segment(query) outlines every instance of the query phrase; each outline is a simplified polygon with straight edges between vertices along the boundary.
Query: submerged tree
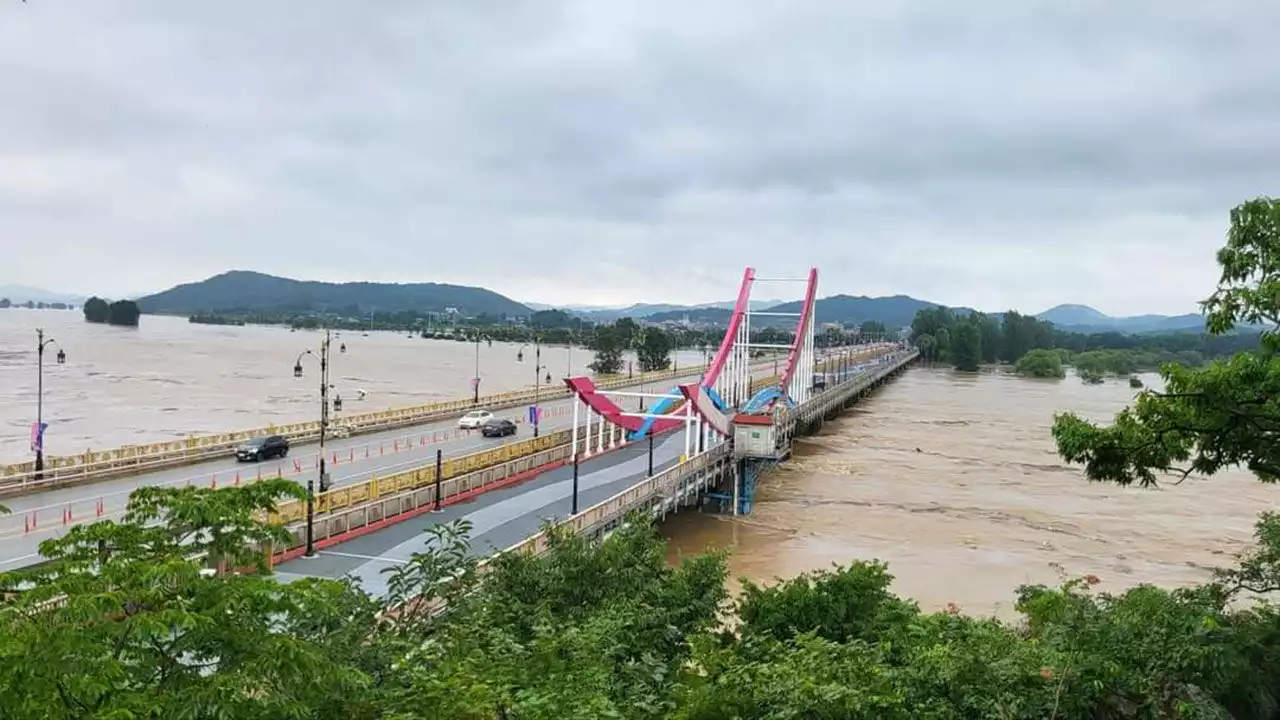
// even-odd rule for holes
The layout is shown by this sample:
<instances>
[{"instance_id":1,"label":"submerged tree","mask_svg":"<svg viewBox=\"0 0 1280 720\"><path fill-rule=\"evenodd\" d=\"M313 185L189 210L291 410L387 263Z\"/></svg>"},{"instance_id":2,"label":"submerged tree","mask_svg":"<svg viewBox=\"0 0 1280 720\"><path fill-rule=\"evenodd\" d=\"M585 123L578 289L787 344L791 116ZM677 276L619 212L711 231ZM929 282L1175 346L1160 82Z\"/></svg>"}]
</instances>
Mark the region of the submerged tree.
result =
<instances>
[{"instance_id":1,"label":"submerged tree","mask_svg":"<svg viewBox=\"0 0 1280 720\"><path fill-rule=\"evenodd\" d=\"M651 372L665 370L671 367L671 352L673 348L673 344L670 334L657 327L645 327L640 332L640 339L637 348L637 356L640 368L644 372Z\"/></svg>"}]
</instances>

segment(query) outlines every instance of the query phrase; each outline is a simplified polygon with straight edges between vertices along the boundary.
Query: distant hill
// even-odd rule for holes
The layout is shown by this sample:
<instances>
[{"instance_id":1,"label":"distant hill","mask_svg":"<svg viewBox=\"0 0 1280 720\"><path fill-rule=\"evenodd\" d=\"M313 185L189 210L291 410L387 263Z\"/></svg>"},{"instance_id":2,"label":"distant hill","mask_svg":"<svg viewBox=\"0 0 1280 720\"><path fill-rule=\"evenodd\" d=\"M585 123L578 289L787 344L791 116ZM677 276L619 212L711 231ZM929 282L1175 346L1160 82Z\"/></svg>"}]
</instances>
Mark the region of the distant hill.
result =
<instances>
[{"instance_id":1,"label":"distant hill","mask_svg":"<svg viewBox=\"0 0 1280 720\"><path fill-rule=\"evenodd\" d=\"M836 322L848 325L857 324L867 321L876 321L890 327L908 326L919 310L939 307L938 303L927 302L903 295L883 297L852 296L841 294L818 299L815 309L815 316L818 323ZM771 308L776 312L798 312L802 306L800 300Z\"/></svg>"},{"instance_id":2,"label":"distant hill","mask_svg":"<svg viewBox=\"0 0 1280 720\"><path fill-rule=\"evenodd\" d=\"M331 283L295 280L248 271L237 270L224 273L199 282L180 285L165 291L139 298L137 304L143 313L191 314L201 312L348 312L358 308L359 312L412 310L420 312L441 312L454 307L466 317L484 313L502 316L527 316L532 313L528 307L495 292L482 288L435 283L393 284L359 282L351 283Z\"/></svg>"},{"instance_id":3,"label":"distant hill","mask_svg":"<svg viewBox=\"0 0 1280 720\"><path fill-rule=\"evenodd\" d=\"M1163 332L1196 331L1204 331L1204 317L1198 314L1187 314L1174 316L1148 315L1121 317L1108 316L1091 307L1083 305L1068 304L1057 306L1036 315L1038 319L1050 322L1062 329L1077 332L1119 332L1127 334L1137 334Z\"/></svg>"},{"instance_id":4,"label":"distant hill","mask_svg":"<svg viewBox=\"0 0 1280 720\"><path fill-rule=\"evenodd\" d=\"M62 303L79 306L83 304L87 296L55 292L24 285L0 285L0 298L8 298L14 305L27 302Z\"/></svg>"},{"instance_id":5,"label":"distant hill","mask_svg":"<svg viewBox=\"0 0 1280 720\"><path fill-rule=\"evenodd\" d=\"M817 300L815 312L817 323L837 322L849 325L861 324L866 321L877 321L892 327L908 326L918 310L939 306L935 303L923 301L903 295L873 298L864 296L835 295ZM731 310L718 308L702 308L660 313L646 317L649 322L682 321L686 315L692 323L727 324ZM753 327L770 326L785 327L794 325L796 319L784 317L761 317L752 319ZM752 310L764 310L769 312L792 313L798 312L802 306L801 300L768 306L764 308L756 307Z\"/></svg>"},{"instance_id":6,"label":"distant hill","mask_svg":"<svg viewBox=\"0 0 1280 720\"><path fill-rule=\"evenodd\" d=\"M1085 305L1062 305L1038 314L1037 318L1050 322L1064 330L1087 333L1112 332L1135 334L1166 332L1197 332L1203 330L1204 322L1200 315L1191 314L1174 316L1148 315L1114 318ZM835 322L847 325L856 325L866 321L876 321L891 327L909 326L918 311L937 307L942 305L903 295L883 297L851 296L842 294L818 299L816 306L817 323ZM725 325L730 315L728 310L708 308L704 309L684 309L653 314L646 317L649 322L679 322L687 316L692 323ZM783 317L753 319L753 327L771 326L782 327L794 325L794 319ZM798 312L801 306L800 300L771 306L765 309L772 312ZM975 312L969 308L951 308L954 312L965 313ZM998 319L1003 318L1003 312L987 313Z\"/></svg>"},{"instance_id":7,"label":"distant hill","mask_svg":"<svg viewBox=\"0 0 1280 720\"><path fill-rule=\"evenodd\" d=\"M560 308L593 322L600 323L609 323L624 317L636 319L649 319L656 322L672 319L678 320L683 318L684 314L689 313L691 321L695 320L695 316L704 316L706 310L731 310L737 302L731 300L691 305L639 303L623 307L596 307L572 306ZM751 300L750 304L751 310L763 310L778 304L777 300ZM711 317L719 317L717 313L712 313ZM729 317L727 311L723 317ZM653 318L661 316L661 320Z\"/></svg>"}]
</instances>

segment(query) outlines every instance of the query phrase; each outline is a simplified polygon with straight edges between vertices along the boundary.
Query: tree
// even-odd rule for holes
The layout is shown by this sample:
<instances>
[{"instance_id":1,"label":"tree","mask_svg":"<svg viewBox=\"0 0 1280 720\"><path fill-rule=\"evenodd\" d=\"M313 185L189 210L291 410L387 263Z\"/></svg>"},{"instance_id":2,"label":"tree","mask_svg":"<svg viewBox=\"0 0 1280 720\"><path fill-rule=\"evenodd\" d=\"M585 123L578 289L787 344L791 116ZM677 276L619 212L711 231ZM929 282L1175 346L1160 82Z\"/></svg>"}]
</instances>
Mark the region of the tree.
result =
<instances>
[{"instance_id":1,"label":"tree","mask_svg":"<svg viewBox=\"0 0 1280 720\"><path fill-rule=\"evenodd\" d=\"M0 309L6 309L10 308L12 303L9 298L5 297L0 298Z\"/></svg>"},{"instance_id":2,"label":"tree","mask_svg":"<svg viewBox=\"0 0 1280 720\"><path fill-rule=\"evenodd\" d=\"M1031 323L1035 322L1034 318L1023 316L1015 310L1008 310L1004 315L1002 322L1002 359L1008 362L1015 362L1034 347L1033 340L1034 327Z\"/></svg>"},{"instance_id":3,"label":"tree","mask_svg":"<svg viewBox=\"0 0 1280 720\"><path fill-rule=\"evenodd\" d=\"M580 319L562 310L551 309L534 312L529 319L529 325L536 328L545 329L570 328L582 324Z\"/></svg>"},{"instance_id":4,"label":"tree","mask_svg":"<svg viewBox=\"0 0 1280 720\"><path fill-rule=\"evenodd\" d=\"M862 338L883 337L888 333L886 327L883 322L867 320L861 323L858 332Z\"/></svg>"},{"instance_id":5,"label":"tree","mask_svg":"<svg viewBox=\"0 0 1280 720\"><path fill-rule=\"evenodd\" d=\"M925 333L921 333L915 337L913 341L925 359L925 362L931 362L934 356L936 341L932 335Z\"/></svg>"},{"instance_id":6,"label":"tree","mask_svg":"<svg viewBox=\"0 0 1280 720\"><path fill-rule=\"evenodd\" d=\"M1000 321L993 317L979 313L977 319L980 335L981 352L982 362L990 364L998 363L999 359L1002 336L1002 329Z\"/></svg>"},{"instance_id":7,"label":"tree","mask_svg":"<svg viewBox=\"0 0 1280 720\"><path fill-rule=\"evenodd\" d=\"M62 537L43 541L39 550L50 562L29 570L0 574L0 589L31 587L0 607L0 703L6 718L139 717L234 717L239 718L372 717L362 706L372 677L359 664L368 659L365 639L376 623L377 605L347 583L311 580L281 584L268 576L264 554L254 547L287 539L286 530L258 519L274 509L278 498L303 496L297 485L282 478L224 490L147 487L134 491L122 520L74 526ZM258 573L202 572L205 565L219 569L250 568Z\"/></svg>"},{"instance_id":8,"label":"tree","mask_svg":"<svg viewBox=\"0 0 1280 720\"><path fill-rule=\"evenodd\" d=\"M596 544L561 527L546 528L549 548L543 555L505 554L492 559L485 581L451 607L447 622L440 623L391 691L387 707L392 717L473 720L500 718L576 719L613 718L664 718L675 709L673 696L692 652L688 639L714 628L726 596L724 555L704 555L671 567L651 521L636 515L604 541Z\"/></svg>"},{"instance_id":9,"label":"tree","mask_svg":"<svg viewBox=\"0 0 1280 720\"><path fill-rule=\"evenodd\" d=\"M594 351L594 360L587 366L590 370L598 375L606 375L617 374L621 369L623 362L623 354L630 345L631 339L628 328L621 327L616 323L596 327L588 346Z\"/></svg>"},{"instance_id":10,"label":"tree","mask_svg":"<svg viewBox=\"0 0 1280 720\"><path fill-rule=\"evenodd\" d=\"M1069 462L1082 464L1087 478L1124 484L1156 485L1159 474L1169 473L1211 475L1229 466L1243 466L1265 482L1280 481L1280 354L1280 254L1280 200L1259 197L1232 209L1226 245L1216 254L1221 273L1217 289L1203 304L1210 333L1217 335L1229 332L1239 323L1265 323L1258 352L1241 352L1229 360L1195 370L1168 363L1161 368L1165 391L1144 390L1133 405L1120 412L1111 426L1101 427L1070 413L1057 415L1052 431L1060 454Z\"/></svg>"},{"instance_id":11,"label":"tree","mask_svg":"<svg viewBox=\"0 0 1280 720\"><path fill-rule=\"evenodd\" d=\"M673 344L669 334L657 327L646 327L641 330L641 339L637 349L637 356L641 372L650 372L668 369L671 365L670 355Z\"/></svg>"},{"instance_id":12,"label":"tree","mask_svg":"<svg viewBox=\"0 0 1280 720\"><path fill-rule=\"evenodd\" d=\"M137 326L139 321L140 313L138 306L135 302L127 300L120 300L110 304L109 309L109 316L107 321L109 324L123 326Z\"/></svg>"},{"instance_id":13,"label":"tree","mask_svg":"<svg viewBox=\"0 0 1280 720\"><path fill-rule=\"evenodd\" d=\"M95 296L88 299L83 306L83 312L86 321L94 323L107 323L110 318L111 312L109 304L104 300Z\"/></svg>"},{"instance_id":14,"label":"tree","mask_svg":"<svg viewBox=\"0 0 1280 720\"><path fill-rule=\"evenodd\" d=\"M978 321L972 318L968 318L956 324L951 344L951 357L957 370L970 372L978 370L982 359L981 332Z\"/></svg>"},{"instance_id":15,"label":"tree","mask_svg":"<svg viewBox=\"0 0 1280 720\"><path fill-rule=\"evenodd\" d=\"M1033 349L1019 359L1016 366L1016 372L1020 375L1039 378L1063 378L1065 374L1059 354L1053 350L1041 349Z\"/></svg>"}]
</instances>

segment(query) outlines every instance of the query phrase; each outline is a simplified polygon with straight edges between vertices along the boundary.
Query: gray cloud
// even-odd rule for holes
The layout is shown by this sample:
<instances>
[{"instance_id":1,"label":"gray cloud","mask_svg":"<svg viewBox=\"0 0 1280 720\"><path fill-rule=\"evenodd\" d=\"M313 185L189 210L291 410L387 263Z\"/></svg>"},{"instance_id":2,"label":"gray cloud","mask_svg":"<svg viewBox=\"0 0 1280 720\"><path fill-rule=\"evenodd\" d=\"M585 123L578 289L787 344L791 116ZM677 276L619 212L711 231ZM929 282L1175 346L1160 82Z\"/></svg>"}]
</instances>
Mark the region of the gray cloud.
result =
<instances>
[{"instance_id":1,"label":"gray cloud","mask_svg":"<svg viewBox=\"0 0 1280 720\"><path fill-rule=\"evenodd\" d=\"M523 300L591 302L725 299L747 263L775 276L821 266L824 293L905 294L995 310L1084 301L1112 313L1189 312L1217 278L1212 262L1230 207L1248 197L1274 192L1280 151L1280 87L1273 82L1280 8L1252 2L1000 2L967 5L939 0L866 4L827 0L735 2L414 2L198 3L119 0L76 4L0 2L0 280L106 294L160 288L238 267L330 280L441 281L482 284Z\"/></svg>"}]
</instances>

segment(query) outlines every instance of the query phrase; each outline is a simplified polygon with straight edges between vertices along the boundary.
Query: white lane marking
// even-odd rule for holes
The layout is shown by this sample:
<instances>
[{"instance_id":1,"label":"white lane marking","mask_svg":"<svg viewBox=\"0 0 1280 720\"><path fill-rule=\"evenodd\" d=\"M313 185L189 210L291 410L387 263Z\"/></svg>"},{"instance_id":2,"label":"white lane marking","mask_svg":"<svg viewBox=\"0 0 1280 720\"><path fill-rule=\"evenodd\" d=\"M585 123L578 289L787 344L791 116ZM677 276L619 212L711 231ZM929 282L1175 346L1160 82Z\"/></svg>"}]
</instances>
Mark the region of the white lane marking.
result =
<instances>
[{"instance_id":1,"label":"white lane marking","mask_svg":"<svg viewBox=\"0 0 1280 720\"><path fill-rule=\"evenodd\" d=\"M29 554L17 557L7 560L0 560L0 565L9 564L22 561L33 558L39 557L39 553L35 554Z\"/></svg>"},{"instance_id":2,"label":"white lane marking","mask_svg":"<svg viewBox=\"0 0 1280 720\"><path fill-rule=\"evenodd\" d=\"M321 555L329 555L365 561L373 561L403 564L407 564L407 560L396 559L350 553L348 553L326 550L319 553Z\"/></svg>"}]
</instances>

